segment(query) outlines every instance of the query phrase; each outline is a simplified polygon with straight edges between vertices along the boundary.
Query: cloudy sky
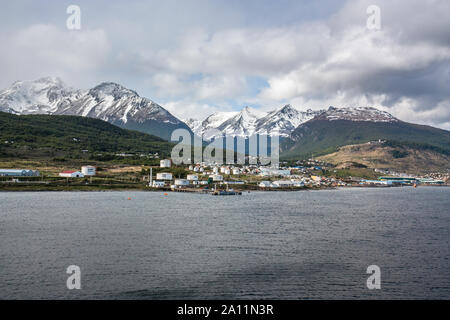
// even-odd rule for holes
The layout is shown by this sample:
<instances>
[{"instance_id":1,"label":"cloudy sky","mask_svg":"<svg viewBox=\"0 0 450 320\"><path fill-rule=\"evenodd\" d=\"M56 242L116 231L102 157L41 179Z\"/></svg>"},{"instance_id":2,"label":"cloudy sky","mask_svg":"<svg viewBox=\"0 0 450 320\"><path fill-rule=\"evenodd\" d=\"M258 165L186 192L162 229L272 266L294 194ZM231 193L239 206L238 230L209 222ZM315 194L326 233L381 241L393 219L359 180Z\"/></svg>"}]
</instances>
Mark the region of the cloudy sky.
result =
<instances>
[{"instance_id":1,"label":"cloudy sky","mask_svg":"<svg viewBox=\"0 0 450 320\"><path fill-rule=\"evenodd\" d=\"M0 88L6 87L16 80L30 80L49 75L61 77L66 84L78 88L90 88L103 81L117 82L160 104L180 118L201 118L215 111L240 110L245 104L266 111L289 103L299 109L319 109L332 105L337 107L374 106L388 111L403 120L450 129L450 0L363 1L238 0L140 1L3 1L0 13ZM67 8L72 3L81 8L81 30L69 30L66 26ZM380 7L381 28L377 30L367 28L368 5Z\"/></svg>"}]
</instances>

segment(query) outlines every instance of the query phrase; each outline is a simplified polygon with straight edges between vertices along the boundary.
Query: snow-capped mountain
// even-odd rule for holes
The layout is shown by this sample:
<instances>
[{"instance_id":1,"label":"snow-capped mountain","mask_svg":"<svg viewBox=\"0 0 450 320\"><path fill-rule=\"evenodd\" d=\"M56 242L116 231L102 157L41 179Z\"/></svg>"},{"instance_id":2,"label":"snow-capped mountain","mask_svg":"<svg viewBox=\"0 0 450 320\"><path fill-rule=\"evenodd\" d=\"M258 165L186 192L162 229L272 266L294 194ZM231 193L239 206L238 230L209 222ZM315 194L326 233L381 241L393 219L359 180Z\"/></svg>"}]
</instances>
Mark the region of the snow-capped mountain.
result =
<instances>
[{"instance_id":1,"label":"snow-capped mountain","mask_svg":"<svg viewBox=\"0 0 450 320\"><path fill-rule=\"evenodd\" d=\"M262 114L255 110L248 107L244 107L240 112L225 121L218 126L217 129L226 135L237 136L250 136L254 134L256 130L256 122Z\"/></svg>"},{"instance_id":2,"label":"snow-capped mountain","mask_svg":"<svg viewBox=\"0 0 450 320\"><path fill-rule=\"evenodd\" d=\"M0 111L11 112L19 114L33 114L52 113L58 110L59 106L69 101L77 96L77 91L67 87L63 83L59 78L53 77L46 77L33 81L17 81L12 84L12 86L4 90L0 91Z\"/></svg>"},{"instance_id":3,"label":"snow-capped mountain","mask_svg":"<svg viewBox=\"0 0 450 320\"><path fill-rule=\"evenodd\" d=\"M322 110L316 111L309 109L306 111L299 111L290 105L285 105L285 106L270 112L263 117L257 120L256 125L256 132L260 134L265 134L273 132L278 132L280 136L289 136L292 131L301 124L313 118L323 112Z\"/></svg>"},{"instance_id":4,"label":"snow-capped mountain","mask_svg":"<svg viewBox=\"0 0 450 320\"><path fill-rule=\"evenodd\" d=\"M137 130L169 139L172 131L177 128L190 128L162 107L149 99L140 96L134 91L112 82L104 82L89 90L77 90L67 87L59 78L47 77L32 81L17 81L10 87L0 92L0 111L22 114L45 114L86 116L103 120L125 128Z\"/></svg>"},{"instance_id":5,"label":"snow-capped mountain","mask_svg":"<svg viewBox=\"0 0 450 320\"><path fill-rule=\"evenodd\" d=\"M321 113L314 120L326 120L330 121L341 120L359 121L382 122L395 122L400 121L387 112L371 107L341 108L329 107L327 110Z\"/></svg>"},{"instance_id":6,"label":"snow-capped mountain","mask_svg":"<svg viewBox=\"0 0 450 320\"><path fill-rule=\"evenodd\" d=\"M245 106L240 112L217 112L209 116L203 121L192 119L184 120L198 136L204 135L204 139L209 139L211 135L205 134L208 130L213 129L219 130L226 135L247 137L256 134L270 134L276 131L281 136L288 137L293 130L299 125L315 117L323 111L313 111L309 109L305 112L299 111L289 105L287 105L270 112L262 112Z\"/></svg>"},{"instance_id":7,"label":"snow-capped mountain","mask_svg":"<svg viewBox=\"0 0 450 320\"><path fill-rule=\"evenodd\" d=\"M331 107L321 110L312 110L300 111L294 108L290 105L286 105L282 107L266 113L262 113L256 110L246 107L240 112L218 112L209 116L204 120L187 119L186 122L195 133L200 136L203 134L205 139L209 139L211 135L205 134L209 129L217 129L226 135L237 136L250 136L254 134L270 134L277 133L282 137L289 137L294 130L301 125L311 120L326 120L330 121L341 120L383 122L393 122L400 121L387 112L371 107L339 108Z\"/></svg>"}]
</instances>

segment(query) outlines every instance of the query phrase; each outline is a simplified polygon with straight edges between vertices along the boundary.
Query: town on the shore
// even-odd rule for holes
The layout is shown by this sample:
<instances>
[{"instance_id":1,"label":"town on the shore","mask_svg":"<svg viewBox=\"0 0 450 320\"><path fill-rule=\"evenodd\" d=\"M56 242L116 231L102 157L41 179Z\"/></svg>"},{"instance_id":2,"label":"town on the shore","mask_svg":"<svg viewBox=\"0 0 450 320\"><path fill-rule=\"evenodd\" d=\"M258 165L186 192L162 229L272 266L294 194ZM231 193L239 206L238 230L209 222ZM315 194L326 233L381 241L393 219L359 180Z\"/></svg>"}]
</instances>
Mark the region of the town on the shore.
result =
<instances>
[{"instance_id":1,"label":"town on the shore","mask_svg":"<svg viewBox=\"0 0 450 320\"><path fill-rule=\"evenodd\" d=\"M317 189L341 187L380 187L432 185L445 186L450 184L450 172L438 172L421 175L414 175L383 169L369 169L372 173L370 178L359 176L350 170L344 174L332 165L313 158L289 163L283 161L276 167L257 165L229 165L210 163L199 163L187 165L173 165L171 159L159 159L159 165L144 167L132 177L133 184L127 184L125 178L118 173L114 176L108 175L93 165L83 165L80 169L64 170L54 174L41 175L38 170L28 169L0 169L0 180L5 190L12 186L39 186L38 190L45 190L45 186L68 186L64 189L90 189L85 187L98 187L92 189L110 189L114 187L120 189L137 188L144 190L159 190L193 192L200 192L220 189L225 190L234 189L243 190L288 191L307 189ZM130 174L126 170L118 171ZM118 180L123 184L113 183Z\"/></svg>"}]
</instances>

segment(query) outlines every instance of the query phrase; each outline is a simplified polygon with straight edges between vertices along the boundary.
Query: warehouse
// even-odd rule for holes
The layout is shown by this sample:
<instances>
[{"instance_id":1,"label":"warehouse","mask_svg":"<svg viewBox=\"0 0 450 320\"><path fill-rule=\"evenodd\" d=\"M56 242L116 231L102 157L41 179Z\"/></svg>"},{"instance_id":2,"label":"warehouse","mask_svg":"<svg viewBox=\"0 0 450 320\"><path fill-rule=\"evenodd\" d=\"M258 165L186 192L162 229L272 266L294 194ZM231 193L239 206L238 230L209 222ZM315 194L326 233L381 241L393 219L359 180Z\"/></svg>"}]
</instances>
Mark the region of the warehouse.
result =
<instances>
[{"instance_id":1,"label":"warehouse","mask_svg":"<svg viewBox=\"0 0 450 320\"><path fill-rule=\"evenodd\" d=\"M75 178L80 178L84 177L84 174L79 171L64 171L60 173L59 174L60 177Z\"/></svg>"},{"instance_id":2,"label":"warehouse","mask_svg":"<svg viewBox=\"0 0 450 320\"><path fill-rule=\"evenodd\" d=\"M18 177L33 176L38 176L40 175L39 171L35 170L36 171L31 170L21 169L0 169L0 176Z\"/></svg>"}]
</instances>

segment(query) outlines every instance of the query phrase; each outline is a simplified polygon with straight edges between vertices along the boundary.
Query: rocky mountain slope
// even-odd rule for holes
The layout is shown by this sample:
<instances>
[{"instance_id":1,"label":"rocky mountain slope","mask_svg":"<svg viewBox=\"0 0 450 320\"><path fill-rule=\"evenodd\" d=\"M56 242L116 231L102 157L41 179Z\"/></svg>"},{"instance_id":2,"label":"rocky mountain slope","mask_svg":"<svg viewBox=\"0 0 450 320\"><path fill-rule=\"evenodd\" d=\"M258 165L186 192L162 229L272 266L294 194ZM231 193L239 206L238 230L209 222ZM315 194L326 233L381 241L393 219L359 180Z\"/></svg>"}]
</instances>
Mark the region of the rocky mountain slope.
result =
<instances>
[{"instance_id":1,"label":"rocky mountain slope","mask_svg":"<svg viewBox=\"0 0 450 320\"><path fill-rule=\"evenodd\" d=\"M66 86L59 78L46 77L33 81L17 81L10 87L0 92L0 111L18 114L43 114L66 115L76 115L100 119L127 129L132 129L158 136L168 140L172 131L177 128L184 128L190 130L188 126L159 105L148 99L140 96L134 91L112 82L104 82L89 90L77 90Z\"/></svg>"}]
</instances>

